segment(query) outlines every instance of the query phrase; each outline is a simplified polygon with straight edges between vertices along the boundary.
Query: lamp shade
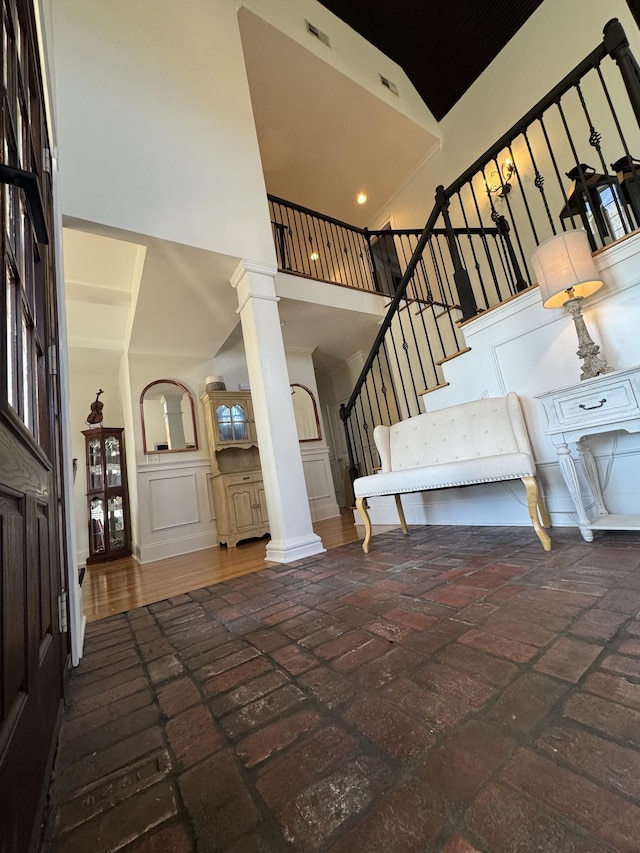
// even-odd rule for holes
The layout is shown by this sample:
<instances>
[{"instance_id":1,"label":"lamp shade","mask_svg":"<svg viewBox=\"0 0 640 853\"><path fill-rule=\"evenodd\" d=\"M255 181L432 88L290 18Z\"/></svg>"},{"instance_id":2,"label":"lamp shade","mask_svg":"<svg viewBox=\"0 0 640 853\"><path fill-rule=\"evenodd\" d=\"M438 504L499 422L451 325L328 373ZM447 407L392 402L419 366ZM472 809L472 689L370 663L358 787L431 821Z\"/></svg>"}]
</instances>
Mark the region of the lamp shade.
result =
<instances>
[{"instance_id":1,"label":"lamp shade","mask_svg":"<svg viewBox=\"0 0 640 853\"><path fill-rule=\"evenodd\" d=\"M532 267L539 286L542 301L545 308L554 308L562 306L567 300L580 296L587 297L599 289L603 283L594 264L587 234L583 229L579 229L562 233L540 244L531 259Z\"/></svg>"}]
</instances>

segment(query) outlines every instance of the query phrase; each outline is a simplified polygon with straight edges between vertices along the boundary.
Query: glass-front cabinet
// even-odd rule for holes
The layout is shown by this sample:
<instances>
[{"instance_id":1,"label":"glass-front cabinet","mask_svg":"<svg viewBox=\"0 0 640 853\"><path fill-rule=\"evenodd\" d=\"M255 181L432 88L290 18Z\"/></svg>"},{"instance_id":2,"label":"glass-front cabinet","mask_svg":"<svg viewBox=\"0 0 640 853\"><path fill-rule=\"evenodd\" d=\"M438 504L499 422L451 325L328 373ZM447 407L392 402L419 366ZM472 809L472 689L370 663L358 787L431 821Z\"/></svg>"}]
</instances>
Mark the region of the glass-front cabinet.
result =
<instances>
[{"instance_id":1,"label":"glass-front cabinet","mask_svg":"<svg viewBox=\"0 0 640 853\"><path fill-rule=\"evenodd\" d=\"M212 474L211 482L216 521L218 541L231 549L239 542L251 538L261 537L269 533L269 526L251 396L249 391L236 391L216 390L205 392L201 398L204 407Z\"/></svg>"},{"instance_id":2,"label":"glass-front cabinet","mask_svg":"<svg viewBox=\"0 0 640 853\"><path fill-rule=\"evenodd\" d=\"M99 427L84 431L86 451L89 554L87 564L126 557L131 554L128 509L128 496L122 428Z\"/></svg>"}]
</instances>

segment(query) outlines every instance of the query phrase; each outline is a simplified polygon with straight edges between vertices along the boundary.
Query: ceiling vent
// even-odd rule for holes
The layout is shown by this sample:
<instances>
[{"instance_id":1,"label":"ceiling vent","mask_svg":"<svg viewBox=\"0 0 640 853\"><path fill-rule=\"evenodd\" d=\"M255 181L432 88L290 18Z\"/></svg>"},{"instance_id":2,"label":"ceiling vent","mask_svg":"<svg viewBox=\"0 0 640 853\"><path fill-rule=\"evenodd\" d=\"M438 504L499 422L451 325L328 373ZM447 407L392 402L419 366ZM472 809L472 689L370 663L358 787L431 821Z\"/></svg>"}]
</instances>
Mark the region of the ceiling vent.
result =
<instances>
[{"instance_id":1,"label":"ceiling vent","mask_svg":"<svg viewBox=\"0 0 640 853\"><path fill-rule=\"evenodd\" d=\"M382 85L390 91L397 96L399 95L397 85L387 78L381 74L379 74L380 81Z\"/></svg>"},{"instance_id":2,"label":"ceiling vent","mask_svg":"<svg viewBox=\"0 0 640 853\"><path fill-rule=\"evenodd\" d=\"M325 33L321 31L314 25L307 20L305 20L306 28L309 33L319 40L328 47L331 47L330 39Z\"/></svg>"}]
</instances>

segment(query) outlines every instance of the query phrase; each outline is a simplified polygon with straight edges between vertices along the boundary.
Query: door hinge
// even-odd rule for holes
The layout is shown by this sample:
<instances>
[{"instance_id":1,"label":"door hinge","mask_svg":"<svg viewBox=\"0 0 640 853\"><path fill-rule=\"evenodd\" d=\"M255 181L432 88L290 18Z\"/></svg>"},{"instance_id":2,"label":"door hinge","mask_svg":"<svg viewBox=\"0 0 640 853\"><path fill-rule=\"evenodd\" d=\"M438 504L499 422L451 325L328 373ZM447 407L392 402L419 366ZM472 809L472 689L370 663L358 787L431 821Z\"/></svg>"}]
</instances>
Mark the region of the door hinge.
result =
<instances>
[{"instance_id":1,"label":"door hinge","mask_svg":"<svg viewBox=\"0 0 640 853\"><path fill-rule=\"evenodd\" d=\"M66 633L68 630L68 625L67 606L68 594L66 590L63 590L58 597L59 633Z\"/></svg>"},{"instance_id":2,"label":"door hinge","mask_svg":"<svg viewBox=\"0 0 640 853\"><path fill-rule=\"evenodd\" d=\"M51 152L48 146L43 146L43 155L42 159L43 165L43 171L50 174L52 170L52 163Z\"/></svg>"},{"instance_id":3,"label":"door hinge","mask_svg":"<svg viewBox=\"0 0 640 853\"><path fill-rule=\"evenodd\" d=\"M57 366L57 349L54 343L49 346L49 371L50 375L57 375L58 371Z\"/></svg>"}]
</instances>

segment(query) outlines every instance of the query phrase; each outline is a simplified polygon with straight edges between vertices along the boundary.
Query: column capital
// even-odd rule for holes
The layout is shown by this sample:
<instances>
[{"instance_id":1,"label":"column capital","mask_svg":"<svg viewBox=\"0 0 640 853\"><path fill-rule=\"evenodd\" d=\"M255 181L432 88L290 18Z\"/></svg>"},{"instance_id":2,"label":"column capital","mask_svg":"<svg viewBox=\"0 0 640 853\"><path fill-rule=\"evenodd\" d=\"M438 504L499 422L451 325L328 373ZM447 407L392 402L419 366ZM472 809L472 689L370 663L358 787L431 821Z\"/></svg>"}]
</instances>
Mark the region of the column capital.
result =
<instances>
[{"instance_id":1,"label":"column capital","mask_svg":"<svg viewBox=\"0 0 640 853\"><path fill-rule=\"evenodd\" d=\"M276 264L254 261L247 259L241 259L231 277L230 282L235 289L246 273L254 273L264 275L273 278L276 274L278 270Z\"/></svg>"},{"instance_id":2,"label":"column capital","mask_svg":"<svg viewBox=\"0 0 640 853\"><path fill-rule=\"evenodd\" d=\"M240 314L250 299L264 300L277 303L279 299L276 294L274 277L277 271L277 266L245 260L241 260L231 278L231 285L237 290L238 306L237 313Z\"/></svg>"}]
</instances>

